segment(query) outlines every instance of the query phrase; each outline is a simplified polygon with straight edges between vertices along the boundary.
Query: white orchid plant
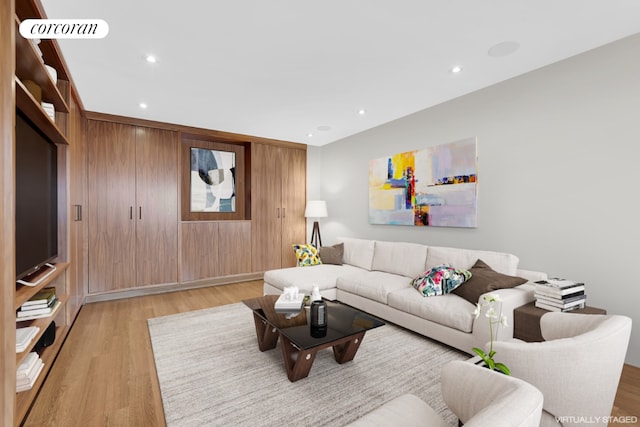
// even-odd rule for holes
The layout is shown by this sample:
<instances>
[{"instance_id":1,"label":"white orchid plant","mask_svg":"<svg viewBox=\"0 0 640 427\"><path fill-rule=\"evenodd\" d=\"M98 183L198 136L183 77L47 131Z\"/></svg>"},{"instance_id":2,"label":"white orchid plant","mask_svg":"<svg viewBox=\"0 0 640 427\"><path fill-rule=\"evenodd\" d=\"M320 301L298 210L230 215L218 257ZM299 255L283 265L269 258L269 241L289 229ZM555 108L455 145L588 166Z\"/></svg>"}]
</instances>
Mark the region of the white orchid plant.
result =
<instances>
[{"instance_id":1,"label":"white orchid plant","mask_svg":"<svg viewBox=\"0 0 640 427\"><path fill-rule=\"evenodd\" d=\"M509 368L502 363L494 361L495 351L493 350L494 332L496 337L500 325L507 327L507 317L502 314L501 305L500 306L500 313L497 313L494 306L495 303L501 303L502 301L498 294L489 293L482 296L481 301L477 303L473 314L477 320L483 309L486 308L485 317L487 317L489 322L490 338L490 345L489 352L485 353L483 349L475 347L472 350L482 359L489 369L498 371L507 375L511 375Z\"/></svg>"}]
</instances>

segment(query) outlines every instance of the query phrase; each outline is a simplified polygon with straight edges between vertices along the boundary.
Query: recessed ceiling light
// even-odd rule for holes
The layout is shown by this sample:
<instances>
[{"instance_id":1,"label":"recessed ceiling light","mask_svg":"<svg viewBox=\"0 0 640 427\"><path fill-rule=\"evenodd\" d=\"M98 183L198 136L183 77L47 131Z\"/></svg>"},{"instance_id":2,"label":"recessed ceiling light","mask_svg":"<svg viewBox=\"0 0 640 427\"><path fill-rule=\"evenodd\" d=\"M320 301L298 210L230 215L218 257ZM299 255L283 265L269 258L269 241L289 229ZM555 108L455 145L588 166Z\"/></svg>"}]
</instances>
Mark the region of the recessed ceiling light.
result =
<instances>
[{"instance_id":1,"label":"recessed ceiling light","mask_svg":"<svg viewBox=\"0 0 640 427\"><path fill-rule=\"evenodd\" d=\"M147 62L151 63L155 63L157 62L157 58L155 56L151 55L147 55L145 59L146 59Z\"/></svg>"},{"instance_id":2,"label":"recessed ceiling light","mask_svg":"<svg viewBox=\"0 0 640 427\"><path fill-rule=\"evenodd\" d=\"M361 108L358 112L359 115L364 115L366 114L366 110L362 109Z\"/></svg>"},{"instance_id":3,"label":"recessed ceiling light","mask_svg":"<svg viewBox=\"0 0 640 427\"><path fill-rule=\"evenodd\" d=\"M140 108L145 109L149 106L145 103L140 103L139 106Z\"/></svg>"},{"instance_id":4,"label":"recessed ceiling light","mask_svg":"<svg viewBox=\"0 0 640 427\"><path fill-rule=\"evenodd\" d=\"M491 47L487 52L489 56L494 57L503 57L511 54L518 50L520 46L520 44L514 41L506 41L497 44Z\"/></svg>"},{"instance_id":5,"label":"recessed ceiling light","mask_svg":"<svg viewBox=\"0 0 640 427\"><path fill-rule=\"evenodd\" d=\"M451 68L451 72L455 74L460 73L462 71L462 67L457 65Z\"/></svg>"},{"instance_id":6,"label":"recessed ceiling light","mask_svg":"<svg viewBox=\"0 0 640 427\"><path fill-rule=\"evenodd\" d=\"M310 138L314 136L313 135L312 133L308 133L307 136L308 137Z\"/></svg>"}]
</instances>

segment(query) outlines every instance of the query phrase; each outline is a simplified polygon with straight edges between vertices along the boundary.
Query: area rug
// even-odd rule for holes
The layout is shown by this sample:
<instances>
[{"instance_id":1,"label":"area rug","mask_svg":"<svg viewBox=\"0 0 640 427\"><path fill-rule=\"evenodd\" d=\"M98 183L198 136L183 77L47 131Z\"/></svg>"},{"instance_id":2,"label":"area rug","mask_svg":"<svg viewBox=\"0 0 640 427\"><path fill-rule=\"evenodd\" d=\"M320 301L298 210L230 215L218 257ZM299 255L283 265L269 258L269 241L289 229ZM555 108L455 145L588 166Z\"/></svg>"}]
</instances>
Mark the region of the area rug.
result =
<instances>
[{"instance_id":1,"label":"area rug","mask_svg":"<svg viewBox=\"0 0 640 427\"><path fill-rule=\"evenodd\" d=\"M354 360L342 365L336 363L331 349L322 350L317 355L308 377L294 383L288 381L280 347L261 353L258 348L252 313L244 304L240 303L151 319L148 323L167 426L343 426L390 400L405 393L412 393L421 398L454 426L457 420L442 401L439 382L441 366L452 360L462 360L469 357L455 350L390 324L367 332Z\"/></svg>"}]
</instances>

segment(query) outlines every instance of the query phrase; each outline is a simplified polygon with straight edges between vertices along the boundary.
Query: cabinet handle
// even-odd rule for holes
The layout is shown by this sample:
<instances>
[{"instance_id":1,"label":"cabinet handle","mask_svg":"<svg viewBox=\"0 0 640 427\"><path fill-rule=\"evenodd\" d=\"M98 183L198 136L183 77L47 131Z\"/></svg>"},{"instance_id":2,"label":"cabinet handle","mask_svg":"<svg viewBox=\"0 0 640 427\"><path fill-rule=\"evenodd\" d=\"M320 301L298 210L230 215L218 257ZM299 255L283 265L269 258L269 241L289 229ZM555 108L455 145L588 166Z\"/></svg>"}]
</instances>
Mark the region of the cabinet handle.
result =
<instances>
[{"instance_id":1,"label":"cabinet handle","mask_svg":"<svg viewBox=\"0 0 640 427\"><path fill-rule=\"evenodd\" d=\"M286 208L282 208L282 218L284 219L286 216Z\"/></svg>"},{"instance_id":2,"label":"cabinet handle","mask_svg":"<svg viewBox=\"0 0 640 427\"><path fill-rule=\"evenodd\" d=\"M280 208L277 208L276 211L276 217L279 218L280 218Z\"/></svg>"},{"instance_id":3,"label":"cabinet handle","mask_svg":"<svg viewBox=\"0 0 640 427\"><path fill-rule=\"evenodd\" d=\"M82 221L82 205L74 205L75 209L75 217L74 221L79 222L77 221Z\"/></svg>"},{"instance_id":4,"label":"cabinet handle","mask_svg":"<svg viewBox=\"0 0 640 427\"><path fill-rule=\"evenodd\" d=\"M133 206L130 206L130 212L129 210L130 216L130 220L133 220Z\"/></svg>"},{"instance_id":5,"label":"cabinet handle","mask_svg":"<svg viewBox=\"0 0 640 427\"><path fill-rule=\"evenodd\" d=\"M142 208L140 205L139 210L139 219L142 220Z\"/></svg>"}]
</instances>

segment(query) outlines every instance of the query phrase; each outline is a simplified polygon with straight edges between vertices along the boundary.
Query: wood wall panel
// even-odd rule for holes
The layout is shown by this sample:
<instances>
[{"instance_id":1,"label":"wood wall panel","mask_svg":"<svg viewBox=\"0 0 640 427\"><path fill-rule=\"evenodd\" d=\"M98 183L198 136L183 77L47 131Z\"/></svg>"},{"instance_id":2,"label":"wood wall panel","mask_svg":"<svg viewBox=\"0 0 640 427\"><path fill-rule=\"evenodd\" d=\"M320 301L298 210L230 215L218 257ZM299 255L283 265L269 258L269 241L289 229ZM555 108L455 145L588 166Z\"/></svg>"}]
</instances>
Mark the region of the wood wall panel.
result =
<instances>
[{"instance_id":1,"label":"wood wall panel","mask_svg":"<svg viewBox=\"0 0 640 427\"><path fill-rule=\"evenodd\" d=\"M9 426L14 424L15 402L15 363L15 311L14 307L15 281L15 255L13 242L15 238L14 215L15 196L14 183L15 172L14 167L14 123L15 109L14 76L15 71L14 4L13 0L0 0L0 190L3 198L0 205L0 274L0 340L3 344L0 353L0 375L2 379L0 386L0 425Z\"/></svg>"},{"instance_id":2,"label":"wood wall panel","mask_svg":"<svg viewBox=\"0 0 640 427\"><path fill-rule=\"evenodd\" d=\"M131 126L89 120L87 125L88 207L89 239L89 291L93 293L134 287L136 278L135 229L134 213L135 203L135 128Z\"/></svg>"},{"instance_id":3,"label":"wood wall panel","mask_svg":"<svg viewBox=\"0 0 640 427\"><path fill-rule=\"evenodd\" d=\"M218 223L218 246L219 274L223 276L247 273L251 271L251 221L224 221Z\"/></svg>"},{"instance_id":4,"label":"wood wall panel","mask_svg":"<svg viewBox=\"0 0 640 427\"><path fill-rule=\"evenodd\" d=\"M137 286L178 282L178 138L175 132L140 127L136 127L136 134L136 222L136 233L137 243L136 248Z\"/></svg>"},{"instance_id":5,"label":"wood wall panel","mask_svg":"<svg viewBox=\"0 0 640 427\"><path fill-rule=\"evenodd\" d=\"M279 162L279 148L263 144L252 144L252 175L251 179L252 213L252 271L264 271L281 267L281 262L281 166Z\"/></svg>"},{"instance_id":6,"label":"wood wall panel","mask_svg":"<svg viewBox=\"0 0 640 427\"><path fill-rule=\"evenodd\" d=\"M281 165L282 169L282 205L285 211L282 220L282 251L281 264L283 268L296 266L297 262L292 246L294 244L302 244L306 242L306 221L304 214L306 203L306 152L301 150L293 149L281 149L282 155Z\"/></svg>"},{"instance_id":7,"label":"wood wall panel","mask_svg":"<svg viewBox=\"0 0 640 427\"><path fill-rule=\"evenodd\" d=\"M218 222L184 222L182 225L182 275L181 280L185 282L220 276L218 264L219 253L218 232Z\"/></svg>"},{"instance_id":8,"label":"wood wall panel","mask_svg":"<svg viewBox=\"0 0 640 427\"><path fill-rule=\"evenodd\" d=\"M83 209L86 214L86 187L85 136L83 130L83 121L80 107L75 97L71 95L70 90L61 88L61 92L66 95L67 102L69 106L69 115L57 114L56 121L65 118L65 134L69 140L68 155L69 168L68 203L68 215L66 219L69 225L68 249L70 266L67 271L68 283L66 293L69 297L67 304L67 324L72 324L83 302L87 283L87 256L86 219L83 215Z\"/></svg>"}]
</instances>

